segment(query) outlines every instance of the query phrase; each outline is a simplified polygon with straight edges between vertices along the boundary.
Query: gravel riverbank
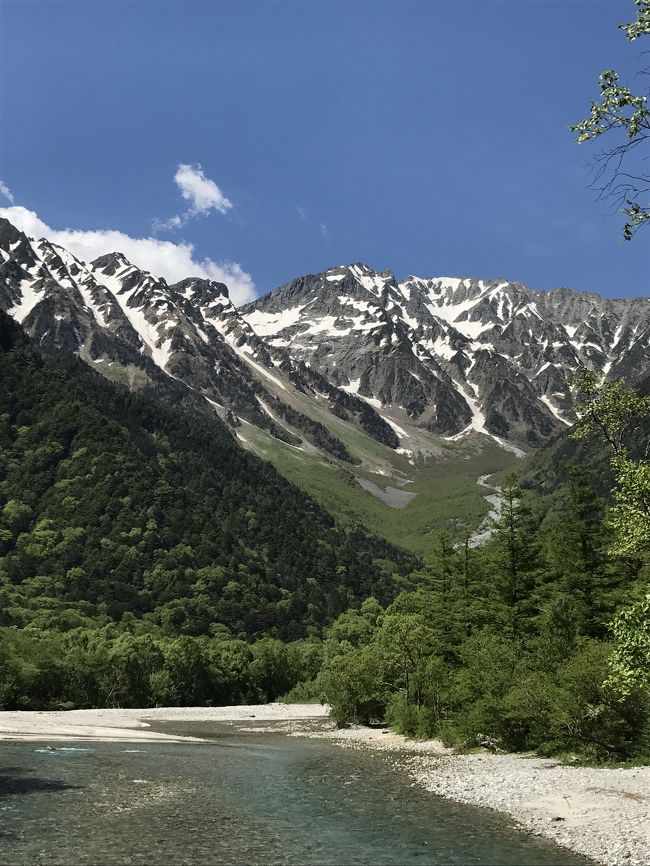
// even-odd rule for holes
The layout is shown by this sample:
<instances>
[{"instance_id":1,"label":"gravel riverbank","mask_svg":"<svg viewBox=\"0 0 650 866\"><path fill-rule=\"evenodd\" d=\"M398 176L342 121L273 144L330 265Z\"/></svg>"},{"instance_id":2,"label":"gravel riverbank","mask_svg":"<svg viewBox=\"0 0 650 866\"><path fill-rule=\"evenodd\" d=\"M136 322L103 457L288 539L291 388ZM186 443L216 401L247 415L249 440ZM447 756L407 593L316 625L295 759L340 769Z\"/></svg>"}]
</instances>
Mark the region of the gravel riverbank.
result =
<instances>
[{"instance_id":1,"label":"gravel riverbank","mask_svg":"<svg viewBox=\"0 0 650 866\"><path fill-rule=\"evenodd\" d=\"M287 722L297 718L304 723L310 720L327 720L328 709L319 704L304 705L274 703L265 705L213 707L163 707L143 709L84 709L64 711L0 711L0 740L24 740L55 741L88 740L143 742L174 741L193 741L194 737L179 737L153 731L149 723L159 721L183 722L187 721L242 722Z\"/></svg>"},{"instance_id":2,"label":"gravel riverbank","mask_svg":"<svg viewBox=\"0 0 650 866\"><path fill-rule=\"evenodd\" d=\"M567 766L551 760L513 755L488 755L451 756L436 760L423 756L407 756L401 761L417 783L437 794L460 802L491 808L507 814L529 832L552 839L559 844L610 866L650 864L650 768L624 769L599 769Z\"/></svg>"},{"instance_id":3,"label":"gravel riverbank","mask_svg":"<svg viewBox=\"0 0 650 866\"><path fill-rule=\"evenodd\" d=\"M618 769L601 769L571 766L554 761L525 755L489 754L453 755L438 741L416 741L377 729L352 728L342 731L327 730L320 733L306 730L302 735L327 737L345 747L390 751L395 766L407 771L415 784L443 797L459 802L492 809L507 815L528 832L551 839L558 844L608 866L648 866L650 862L650 767Z\"/></svg>"}]
</instances>

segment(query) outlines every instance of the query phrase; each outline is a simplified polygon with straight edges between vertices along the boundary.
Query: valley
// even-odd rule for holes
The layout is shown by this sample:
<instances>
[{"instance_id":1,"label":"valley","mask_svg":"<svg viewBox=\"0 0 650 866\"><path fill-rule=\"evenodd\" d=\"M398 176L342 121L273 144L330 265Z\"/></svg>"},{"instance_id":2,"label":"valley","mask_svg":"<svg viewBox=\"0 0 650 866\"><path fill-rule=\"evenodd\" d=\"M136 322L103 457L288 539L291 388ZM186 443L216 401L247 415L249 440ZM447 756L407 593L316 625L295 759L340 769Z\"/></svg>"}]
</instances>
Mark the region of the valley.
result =
<instances>
[{"instance_id":1,"label":"valley","mask_svg":"<svg viewBox=\"0 0 650 866\"><path fill-rule=\"evenodd\" d=\"M650 866L650 293L648 289L650 98L650 0L446 2L308 0L168 0L158 3L5 0L0 6L2 141L0 179L0 865L213 866Z\"/></svg>"},{"instance_id":2,"label":"valley","mask_svg":"<svg viewBox=\"0 0 650 866\"><path fill-rule=\"evenodd\" d=\"M85 264L46 240L31 240L5 221L0 231L0 494L0 705L8 709L8 738L29 708L39 712L30 736L43 737L43 710L88 713L95 706L138 714L158 706L163 719L192 718L217 706L250 705L281 700L295 708L321 700L336 726L381 724L430 748L538 753L610 767L647 760L648 705L642 669L611 648L612 617L627 604L641 606L648 573L643 550L650 532L644 496L648 413L648 298L616 301L561 290L544 294L504 281L406 279L354 265L299 279L237 310L223 284L189 278L170 285L114 253ZM539 832L535 812L513 810L509 777L493 796L459 791L483 757L452 760L440 777L420 759L402 764L420 785L466 803L494 806ZM612 849L611 836L585 846L579 829L549 836L588 855ZM518 759L499 758L516 788L538 790ZM620 812L629 834L626 851L643 845L638 809ZM156 766L172 743L149 734ZM52 736L85 735L58 718ZM615 522L625 484L624 519ZM177 833L163 842L174 852ZM611 538L632 552L621 556Z\"/></svg>"},{"instance_id":3,"label":"valley","mask_svg":"<svg viewBox=\"0 0 650 866\"><path fill-rule=\"evenodd\" d=\"M527 462L480 436L467 437L462 443L448 443L419 457L413 462L380 446L365 449L366 461L359 468L312 453L300 452L254 428L247 428L244 434L255 453L269 461L288 479L303 489L342 520L361 522L392 542L422 555L430 554L438 531L449 530L459 537L477 527L488 513L489 507L477 479L485 472L514 471L523 469ZM387 488L412 495L409 500L399 499L391 505L379 496ZM354 433L348 438L343 431L340 436L343 441L360 440ZM374 493L368 492L362 485L374 486Z\"/></svg>"},{"instance_id":4,"label":"valley","mask_svg":"<svg viewBox=\"0 0 650 866\"><path fill-rule=\"evenodd\" d=\"M650 364L650 300L641 298L615 301L561 289L545 294L506 280L408 277L400 282L391 273L356 264L298 278L238 310L231 302L226 285L192 277L173 285L132 265L119 251L86 264L47 240L32 240L5 220L0 225L0 303L44 350L71 350L107 378L179 404L219 414L241 445L261 457L344 521L362 521L390 540L425 555L437 531L472 532L490 510L476 479L482 475L524 467L526 456L573 424L573 377L584 364L609 380L621 376L633 382Z\"/></svg>"}]
</instances>

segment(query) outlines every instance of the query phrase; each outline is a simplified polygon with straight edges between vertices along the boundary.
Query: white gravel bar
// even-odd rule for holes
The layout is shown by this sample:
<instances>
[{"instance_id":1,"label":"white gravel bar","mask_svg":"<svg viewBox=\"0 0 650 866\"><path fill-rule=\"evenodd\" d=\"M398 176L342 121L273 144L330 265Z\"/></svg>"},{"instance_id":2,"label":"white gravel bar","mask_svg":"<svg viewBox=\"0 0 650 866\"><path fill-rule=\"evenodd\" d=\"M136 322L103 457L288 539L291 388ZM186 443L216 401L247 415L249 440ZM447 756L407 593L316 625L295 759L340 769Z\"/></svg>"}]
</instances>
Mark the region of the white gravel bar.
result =
<instances>
[{"instance_id":1,"label":"white gravel bar","mask_svg":"<svg viewBox=\"0 0 650 866\"><path fill-rule=\"evenodd\" d=\"M147 742L170 741L193 741L199 738L174 736L152 731L148 722L165 721L207 721L222 722L257 721L276 722L296 720L326 719L329 709L319 704L291 704L273 703L268 705L215 707L128 709L86 709L63 711L0 711L0 740L50 740L55 741L88 740Z\"/></svg>"}]
</instances>

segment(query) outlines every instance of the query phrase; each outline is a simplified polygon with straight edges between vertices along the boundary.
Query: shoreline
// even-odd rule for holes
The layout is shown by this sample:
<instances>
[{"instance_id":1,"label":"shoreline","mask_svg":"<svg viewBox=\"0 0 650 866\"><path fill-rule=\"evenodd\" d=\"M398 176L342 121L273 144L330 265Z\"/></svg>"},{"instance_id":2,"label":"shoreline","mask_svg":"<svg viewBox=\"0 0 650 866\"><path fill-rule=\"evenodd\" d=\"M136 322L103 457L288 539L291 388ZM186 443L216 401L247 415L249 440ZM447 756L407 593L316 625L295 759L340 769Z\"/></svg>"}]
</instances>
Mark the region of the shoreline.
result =
<instances>
[{"instance_id":1,"label":"shoreline","mask_svg":"<svg viewBox=\"0 0 650 866\"><path fill-rule=\"evenodd\" d=\"M343 747L390 753L395 767L406 772L417 785L434 794L459 803L486 808L509 817L521 831L544 838L606 866L648 866L650 862L650 766L617 769L574 766L534 755L481 753L457 754L438 741L420 741L382 730L355 727L338 731L310 732L286 731L292 735L325 738Z\"/></svg>"},{"instance_id":2,"label":"shoreline","mask_svg":"<svg viewBox=\"0 0 650 866\"><path fill-rule=\"evenodd\" d=\"M358 727L337 730L328 717L327 708L318 704L276 704L220 707L0 712L0 741L114 741L140 743L206 742L200 737L166 734L150 728L158 722L221 722L243 732L272 733L326 740L341 747L381 752L388 756L395 768L408 773L414 785L456 802L490 809L510 818L521 831L543 837L606 866L650 866L650 766L625 769L578 767L528 755L482 753L462 755L454 753L438 741L416 741L383 729Z\"/></svg>"}]
</instances>

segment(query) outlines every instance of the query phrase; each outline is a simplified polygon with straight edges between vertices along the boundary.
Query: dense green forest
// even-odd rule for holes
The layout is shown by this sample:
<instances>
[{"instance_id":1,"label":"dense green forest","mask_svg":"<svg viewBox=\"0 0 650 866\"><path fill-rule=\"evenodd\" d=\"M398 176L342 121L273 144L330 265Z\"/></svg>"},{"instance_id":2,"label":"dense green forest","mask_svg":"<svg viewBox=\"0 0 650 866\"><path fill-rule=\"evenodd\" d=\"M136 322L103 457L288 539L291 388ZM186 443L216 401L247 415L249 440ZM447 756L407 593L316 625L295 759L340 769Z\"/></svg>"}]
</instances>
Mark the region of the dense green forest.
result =
<instances>
[{"instance_id":1,"label":"dense green forest","mask_svg":"<svg viewBox=\"0 0 650 866\"><path fill-rule=\"evenodd\" d=\"M323 666L313 687L329 702L339 723L384 719L400 732L426 737L437 736L454 745L572 754L592 760L650 760L650 596L648 592L650 540L650 463L647 458L650 399L617 383L602 385L585 372L579 385L582 394L581 419L569 443L558 442L540 456L528 476L534 478L540 467L556 464L558 483L545 497L537 490L525 491L511 475L502 487L502 512L494 524L493 536L482 549L473 550L442 533L434 557L413 579L417 589L404 592L386 609L373 601L342 615L326 634ZM603 441L608 446L608 473L614 488L607 502L602 496ZM556 462L563 452L574 460Z\"/></svg>"},{"instance_id":2,"label":"dense green forest","mask_svg":"<svg viewBox=\"0 0 650 866\"><path fill-rule=\"evenodd\" d=\"M425 737L437 736L451 744L480 745L516 750L536 749L548 753L576 752L592 759L650 758L650 694L641 686L622 696L611 681L611 623L615 610L629 600L642 599L647 578L638 559L606 555L607 533L603 526L603 506L577 470L561 498L561 509L550 514L541 526L536 525L518 486L511 480L504 486L505 506L492 539L480 551L455 547L450 537L440 536L437 554L416 577L419 586L415 591L402 593L387 609L367 602L360 611L347 612L328 630L317 690L331 703L336 718L343 723L386 718L399 731Z\"/></svg>"},{"instance_id":3,"label":"dense green forest","mask_svg":"<svg viewBox=\"0 0 650 866\"><path fill-rule=\"evenodd\" d=\"M312 500L280 476L270 465L241 450L216 416L179 410L106 381L72 356L42 357L10 318L0 315L0 623L5 629L3 644L22 658L29 657L25 642L65 634L74 642L75 629L100 629L126 621L164 637L217 635L247 640L264 636L287 640L321 635L323 626L371 594L390 602L402 586L416 559L361 529L343 529ZM59 652L53 647L44 651L45 664Z\"/></svg>"},{"instance_id":4,"label":"dense green forest","mask_svg":"<svg viewBox=\"0 0 650 866\"><path fill-rule=\"evenodd\" d=\"M650 696L643 674L650 525L646 501L648 465L643 453L649 403L617 386L599 392L589 381L581 439L560 439L540 454L522 482L511 476L503 486L503 507L491 540L478 550L448 532L437 535L434 555L424 564L361 529L345 529L265 463L239 449L226 427L209 415L174 408L106 382L70 356L42 357L12 321L0 315L0 704L5 708L224 704L278 699L327 699L338 722L379 722L416 736L437 736L456 745L577 754L596 761L650 758ZM613 440L604 444L589 425L590 406L604 407Z\"/></svg>"}]
</instances>

